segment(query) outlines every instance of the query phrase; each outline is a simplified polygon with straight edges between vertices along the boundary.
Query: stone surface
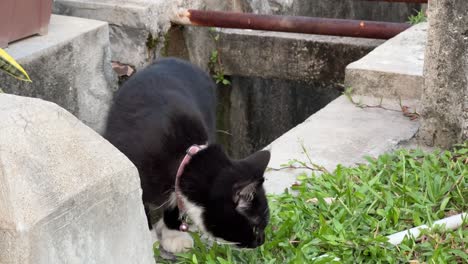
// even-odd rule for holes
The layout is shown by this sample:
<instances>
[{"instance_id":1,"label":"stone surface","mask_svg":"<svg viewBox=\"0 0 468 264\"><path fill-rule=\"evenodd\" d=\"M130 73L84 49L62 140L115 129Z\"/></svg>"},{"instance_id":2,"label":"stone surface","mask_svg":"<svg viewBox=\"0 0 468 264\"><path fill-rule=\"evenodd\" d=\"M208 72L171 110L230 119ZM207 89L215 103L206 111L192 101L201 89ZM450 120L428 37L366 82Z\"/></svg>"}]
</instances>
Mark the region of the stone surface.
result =
<instances>
[{"instance_id":1,"label":"stone surface","mask_svg":"<svg viewBox=\"0 0 468 264\"><path fill-rule=\"evenodd\" d=\"M107 24L100 21L53 15L51 21L48 34L44 36L37 36L25 39L10 45L6 51L20 63L30 75L32 83L21 82L4 73L0 73L0 84L4 92L20 95L40 98L57 103L75 115L87 125L99 132L103 130L109 106L118 81L112 70L110 62L109 33Z\"/></svg>"},{"instance_id":2,"label":"stone surface","mask_svg":"<svg viewBox=\"0 0 468 264\"><path fill-rule=\"evenodd\" d=\"M361 59L348 65L346 69L345 85L352 88L355 94L389 98L405 98L418 99L421 97L424 79L423 75L424 53L426 45L427 33L427 23L422 23L412 27L386 42Z\"/></svg>"},{"instance_id":3,"label":"stone surface","mask_svg":"<svg viewBox=\"0 0 468 264\"><path fill-rule=\"evenodd\" d=\"M374 108L362 109L352 104L345 96L341 96L306 120L277 139L265 148L271 151L272 156L268 168L278 169L289 161L294 160L309 162L307 154L312 162L332 171L340 164L351 166L356 163L365 162L364 156L376 156L395 149L400 145L413 138L419 127L419 121L411 121L400 112ZM265 189L269 193L280 193L291 186L296 181L296 177L305 170L297 169L288 169L277 171L269 169L266 173ZM379 99L368 97L353 99L370 105L379 104ZM384 106L390 109L398 110L399 106L397 100L384 100ZM403 101L403 104L412 107L418 107L418 101ZM302 150L305 149L307 153Z\"/></svg>"},{"instance_id":4,"label":"stone surface","mask_svg":"<svg viewBox=\"0 0 468 264\"><path fill-rule=\"evenodd\" d=\"M450 147L454 144L468 140L468 15L468 2L463 0L434 0L429 3L429 19L428 46L426 52L426 61L424 69L425 80L422 101L422 126L418 137L426 144L446 148Z\"/></svg>"},{"instance_id":5,"label":"stone surface","mask_svg":"<svg viewBox=\"0 0 468 264\"><path fill-rule=\"evenodd\" d=\"M334 18L357 19L396 22L406 22L409 16L421 8L421 4L380 2L375 1L355 0L240 0L244 3L243 7L245 11L264 14L275 14L301 16L323 17Z\"/></svg>"},{"instance_id":6,"label":"stone surface","mask_svg":"<svg viewBox=\"0 0 468 264\"><path fill-rule=\"evenodd\" d=\"M52 103L37 99L4 94L0 94L0 238L0 263L5 264L75 264L87 263L94 264L136 263L147 264L154 263L151 236L149 232L142 202L142 192L137 170L129 160L108 142L65 110Z\"/></svg>"}]
</instances>

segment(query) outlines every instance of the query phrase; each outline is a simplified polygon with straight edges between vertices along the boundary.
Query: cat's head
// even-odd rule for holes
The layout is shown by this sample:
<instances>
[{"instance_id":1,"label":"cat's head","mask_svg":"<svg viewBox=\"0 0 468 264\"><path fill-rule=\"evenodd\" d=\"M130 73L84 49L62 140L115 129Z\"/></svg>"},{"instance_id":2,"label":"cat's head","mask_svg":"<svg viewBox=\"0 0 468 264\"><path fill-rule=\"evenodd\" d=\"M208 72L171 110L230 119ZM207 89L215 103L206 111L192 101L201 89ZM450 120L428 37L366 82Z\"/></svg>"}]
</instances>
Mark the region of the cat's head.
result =
<instances>
[{"instance_id":1,"label":"cat's head","mask_svg":"<svg viewBox=\"0 0 468 264\"><path fill-rule=\"evenodd\" d=\"M234 243L240 247L254 248L263 244L265 238L264 231L269 221L269 212L267 200L263 186L264 178L264 172L270 159L270 153L266 151L260 151L242 160L230 160L218 145L211 145L194 156L181 177L180 184L181 191L186 200L187 214L196 224L203 231L217 238Z\"/></svg>"}]
</instances>

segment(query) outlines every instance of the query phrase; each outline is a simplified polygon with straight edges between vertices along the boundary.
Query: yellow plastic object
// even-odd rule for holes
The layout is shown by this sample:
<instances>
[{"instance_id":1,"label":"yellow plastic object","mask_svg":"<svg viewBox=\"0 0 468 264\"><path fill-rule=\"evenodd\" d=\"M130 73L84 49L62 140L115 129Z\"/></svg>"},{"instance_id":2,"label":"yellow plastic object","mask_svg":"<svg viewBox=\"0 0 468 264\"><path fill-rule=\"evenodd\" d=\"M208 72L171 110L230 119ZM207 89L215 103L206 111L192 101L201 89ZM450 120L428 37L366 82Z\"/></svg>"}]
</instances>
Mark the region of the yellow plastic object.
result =
<instances>
[{"instance_id":1,"label":"yellow plastic object","mask_svg":"<svg viewBox=\"0 0 468 264\"><path fill-rule=\"evenodd\" d=\"M11 56L2 49L0 47L0 70L1 70L7 73L20 80L31 82L31 80L27 73Z\"/></svg>"}]
</instances>

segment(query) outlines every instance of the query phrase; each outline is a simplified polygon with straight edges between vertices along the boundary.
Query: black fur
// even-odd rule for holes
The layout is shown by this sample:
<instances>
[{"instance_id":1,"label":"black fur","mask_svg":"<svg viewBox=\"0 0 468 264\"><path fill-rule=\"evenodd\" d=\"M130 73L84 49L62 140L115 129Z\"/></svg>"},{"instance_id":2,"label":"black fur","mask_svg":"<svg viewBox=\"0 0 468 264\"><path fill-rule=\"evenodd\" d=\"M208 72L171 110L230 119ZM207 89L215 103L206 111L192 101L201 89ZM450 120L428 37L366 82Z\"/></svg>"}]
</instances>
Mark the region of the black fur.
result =
<instances>
[{"instance_id":1,"label":"black fur","mask_svg":"<svg viewBox=\"0 0 468 264\"><path fill-rule=\"evenodd\" d=\"M123 85L115 97L115 101L109 113L105 137L129 158L139 170L143 192L143 200L146 209L149 202L160 206L166 201L174 190L175 177L177 169L186 151L191 145L209 143L208 147L194 156L182 175L180 181L181 191L188 200L204 209L203 220L204 226L209 233L228 241L235 242L242 247L256 247L264 242L264 229L268 222L268 207L263 186L263 174L270 157L269 152L264 151L258 152L243 160L231 160L225 153L220 146L215 144L215 85L209 76L200 69L186 62L176 59L163 59L132 77ZM168 228L177 229L180 224L178 207L165 206L164 221Z\"/></svg>"}]
</instances>

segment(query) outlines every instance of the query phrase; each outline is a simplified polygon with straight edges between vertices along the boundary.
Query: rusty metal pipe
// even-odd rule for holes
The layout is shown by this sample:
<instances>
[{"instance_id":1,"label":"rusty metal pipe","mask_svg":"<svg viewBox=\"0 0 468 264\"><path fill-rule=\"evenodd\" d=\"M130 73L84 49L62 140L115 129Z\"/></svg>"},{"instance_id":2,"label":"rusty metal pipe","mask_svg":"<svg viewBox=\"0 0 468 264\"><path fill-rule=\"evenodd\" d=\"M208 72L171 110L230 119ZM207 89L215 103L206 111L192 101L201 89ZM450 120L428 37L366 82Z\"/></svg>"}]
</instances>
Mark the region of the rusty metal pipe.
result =
<instances>
[{"instance_id":1,"label":"rusty metal pipe","mask_svg":"<svg viewBox=\"0 0 468 264\"><path fill-rule=\"evenodd\" d=\"M428 0L362 0L364 1L381 2L396 2L413 3L428 3Z\"/></svg>"},{"instance_id":2,"label":"rusty metal pipe","mask_svg":"<svg viewBox=\"0 0 468 264\"><path fill-rule=\"evenodd\" d=\"M388 39L393 37L411 26L405 23L399 23L381 22L357 20L336 19L295 16L263 15L245 13L214 11L188 10L183 10L172 20L174 23L197 26L246 29L272 31L301 33L365 38Z\"/></svg>"}]
</instances>

